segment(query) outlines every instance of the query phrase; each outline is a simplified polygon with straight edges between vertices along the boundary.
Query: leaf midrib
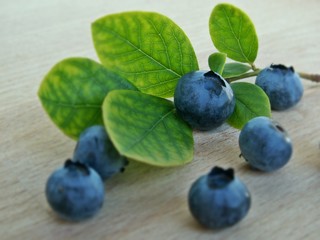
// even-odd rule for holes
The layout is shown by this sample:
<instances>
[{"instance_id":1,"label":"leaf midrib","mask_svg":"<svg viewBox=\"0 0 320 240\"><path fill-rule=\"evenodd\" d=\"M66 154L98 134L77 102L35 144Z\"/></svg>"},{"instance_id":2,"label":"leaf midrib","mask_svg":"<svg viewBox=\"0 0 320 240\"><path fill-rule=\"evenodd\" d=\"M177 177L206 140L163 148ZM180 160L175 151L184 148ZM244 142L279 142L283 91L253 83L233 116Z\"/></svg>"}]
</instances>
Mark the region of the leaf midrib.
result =
<instances>
[{"instance_id":1,"label":"leaf midrib","mask_svg":"<svg viewBox=\"0 0 320 240\"><path fill-rule=\"evenodd\" d=\"M244 108L248 109L250 113L254 116L255 116L258 114L256 113L251 109L243 102L238 98L236 98L236 100L241 106L242 104L242 108Z\"/></svg>"},{"instance_id":2,"label":"leaf midrib","mask_svg":"<svg viewBox=\"0 0 320 240\"><path fill-rule=\"evenodd\" d=\"M133 148L150 134L162 121L170 115L173 114L175 109L173 108L165 114L158 120L148 129L143 133L139 139L138 139L128 147L122 150L125 152L126 152Z\"/></svg>"},{"instance_id":3,"label":"leaf midrib","mask_svg":"<svg viewBox=\"0 0 320 240\"><path fill-rule=\"evenodd\" d=\"M183 76L172 69L168 67L159 61L148 54L129 40L121 35L117 32L113 31L112 29L107 27L103 25L104 26L100 26L100 28L111 33L116 37L125 42L136 50L138 51L145 56L157 64L161 67L177 76L178 77L179 77ZM167 46L165 44L166 48L165 48L167 51ZM165 84L165 81L164 82Z\"/></svg>"},{"instance_id":4,"label":"leaf midrib","mask_svg":"<svg viewBox=\"0 0 320 240\"><path fill-rule=\"evenodd\" d=\"M227 19L229 27L233 35L236 40L242 56L244 57L246 61L250 63L251 62L245 54L243 50L242 45L239 38L236 35L233 28L232 29L232 25L230 21L230 18L227 12L226 11L226 10L223 6L223 11ZM242 23L242 15L241 17L241 25ZM242 31L242 29L239 30Z\"/></svg>"}]
</instances>

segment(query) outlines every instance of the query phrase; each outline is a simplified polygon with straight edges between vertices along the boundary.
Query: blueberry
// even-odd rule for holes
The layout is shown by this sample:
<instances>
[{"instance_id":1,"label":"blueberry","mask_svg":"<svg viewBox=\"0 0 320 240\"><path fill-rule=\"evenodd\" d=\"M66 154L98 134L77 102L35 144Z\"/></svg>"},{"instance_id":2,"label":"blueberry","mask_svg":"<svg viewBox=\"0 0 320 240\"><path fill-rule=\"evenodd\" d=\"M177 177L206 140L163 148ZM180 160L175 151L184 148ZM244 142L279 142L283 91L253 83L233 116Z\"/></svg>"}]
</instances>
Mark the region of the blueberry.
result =
<instances>
[{"instance_id":1,"label":"blueberry","mask_svg":"<svg viewBox=\"0 0 320 240\"><path fill-rule=\"evenodd\" d=\"M223 169L219 167L214 167L209 174L200 177L191 186L188 197L189 208L194 218L202 225L207 228L214 229L218 229L231 226L237 223L245 217L250 209L251 201L251 196L245 184L236 177L234 175L234 169Z\"/></svg>"},{"instance_id":2,"label":"blueberry","mask_svg":"<svg viewBox=\"0 0 320 240\"><path fill-rule=\"evenodd\" d=\"M269 67L262 70L258 75L256 79L255 84L261 87L269 97L271 108L275 110L285 110L295 105L299 102L302 97L303 93L303 86L300 78L298 74L294 71L293 67L288 67L278 64L280 65L272 65Z\"/></svg>"},{"instance_id":3,"label":"blueberry","mask_svg":"<svg viewBox=\"0 0 320 240\"><path fill-rule=\"evenodd\" d=\"M276 122L266 117L256 117L247 122L243 128L239 136L239 143L241 154L249 164L253 167L262 171L273 171L278 169L284 166L289 160L292 154L292 144L290 139L286 131Z\"/></svg>"},{"instance_id":4,"label":"blueberry","mask_svg":"<svg viewBox=\"0 0 320 240\"><path fill-rule=\"evenodd\" d=\"M204 71L194 71L182 76L179 80L174 93L174 102L177 112L192 128L200 130L209 130L219 126L233 113L235 105L235 99L230 85L219 75L211 71L208 72Z\"/></svg>"},{"instance_id":5,"label":"blueberry","mask_svg":"<svg viewBox=\"0 0 320 240\"><path fill-rule=\"evenodd\" d=\"M80 163L67 160L65 163L64 167L58 169L53 172L47 180L45 192L48 203L59 216L67 220L74 221L78 221L85 220L95 215L102 206L104 198L104 185L99 175L92 169Z\"/></svg>"},{"instance_id":6,"label":"blueberry","mask_svg":"<svg viewBox=\"0 0 320 240\"><path fill-rule=\"evenodd\" d=\"M124 167L128 164L128 160L123 156L116 150L107 133L103 125L95 125L86 129L80 136L75 149L73 159L74 160L88 165L98 172L102 179L105 180L117 173L124 171Z\"/></svg>"}]
</instances>

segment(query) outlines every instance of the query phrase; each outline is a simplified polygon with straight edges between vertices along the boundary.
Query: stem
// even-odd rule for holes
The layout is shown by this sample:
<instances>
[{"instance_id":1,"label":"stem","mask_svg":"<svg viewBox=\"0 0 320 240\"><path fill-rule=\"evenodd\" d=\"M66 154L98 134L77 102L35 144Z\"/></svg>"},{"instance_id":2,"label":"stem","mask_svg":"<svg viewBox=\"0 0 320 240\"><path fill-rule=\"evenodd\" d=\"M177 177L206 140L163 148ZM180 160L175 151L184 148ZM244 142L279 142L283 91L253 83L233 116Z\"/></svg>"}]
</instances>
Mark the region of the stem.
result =
<instances>
[{"instance_id":1,"label":"stem","mask_svg":"<svg viewBox=\"0 0 320 240\"><path fill-rule=\"evenodd\" d=\"M298 72L298 73L300 76L302 78L313 81L314 82L320 83L320 74L311 74L302 72Z\"/></svg>"},{"instance_id":2,"label":"stem","mask_svg":"<svg viewBox=\"0 0 320 240\"><path fill-rule=\"evenodd\" d=\"M229 83L234 81L242 79L251 77L256 76L260 73L261 69L256 68L254 71L245 73L234 77L226 78L226 79Z\"/></svg>"},{"instance_id":3,"label":"stem","mask_svg":"<svg viewBox=\"0 0 320 240\"><path fill-rule=\"evenodd\" d=\"M240 80L242 79L251 77L256 76L260 73L261 69L257 68L256 67L254 64L251 64L252 69L253 71L242 74L234 77L226 78L226 80L230 83L234 81ZM302 72L297 72L300 76L302 78L315 82L320 83L320 74L313 74Z\"/></svg>"},{"instance_id":4,"label":"stem","mask_svg":"<svg viewBox=\"0 0 320 240\"><path fill-rule=\"evenodd\" d=\"M250 64L253 71L256 71L257 69L254 63Z\"/></svg>"}]
</instances>

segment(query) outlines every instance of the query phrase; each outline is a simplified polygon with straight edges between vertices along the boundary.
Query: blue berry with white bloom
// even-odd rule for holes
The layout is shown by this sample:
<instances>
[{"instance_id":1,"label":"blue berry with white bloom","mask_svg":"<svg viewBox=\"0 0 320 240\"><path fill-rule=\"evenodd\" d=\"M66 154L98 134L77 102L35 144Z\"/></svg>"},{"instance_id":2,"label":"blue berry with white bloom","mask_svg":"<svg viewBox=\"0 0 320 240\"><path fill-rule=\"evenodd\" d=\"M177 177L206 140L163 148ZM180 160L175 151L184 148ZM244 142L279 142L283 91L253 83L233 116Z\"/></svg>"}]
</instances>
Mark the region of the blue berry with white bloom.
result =
<instances>
[{"instance_id":1,"label":"blue berry with white bloom","mask_svg":"<svg viewBox=\"0 0 320 240\"><path fill-rule=\"evenodd\" d=\"M81 221L93 217L100 210L103 205L104 197L104 185L100 176L91 168L86 165L68 160L64 163L64 166L54 171L47 180L45 191L47 200L52 209L62 218L71 221Z\"/></svg>"},{"instance_id":2,"label":"blue berry with white bloom","mask_svg":"<svg viewBox=\"0 0 320 240\"><path fill-rule=\"evenodd\" d=\"M117 173L124 171L125 167L128 163L127 158L121 155L114 146L108 135L104 126L102 125L96 125L89 127L81 133L74 152L73 161L77 161L86 164L95 170L100 175L103 180L107 180L108 179Z\"/></svg>"},{"instance_id":3,"label":"blue berry with white bloom","mask_svg":"<svg viewBox=\"0 0 320 240\"><path fill-rule=\"evenodd\" d=\"M287 67L283 65L279 64L280 65L272 65L262 70L258 75L256 79L255 84L262 88L265 92L269 98L272 109L277 110L285 110L295 105L299 102L303 95L303 86L299 75L295 72L293 67Z\"/></svg>"},{"instance_id":4,"label":"blue berry with white bloom","mask_svg":"<svg viewBox=\"0 0 320 240\"><path fill-rule=\"evenodd\" d=\"M254 168L267 172L274 171L282 167L287 164L291 157L293 149L291 141L287 133L283 127L278 123L267 117L256 117L247 122L241 131L239 138L239 145L241 152L242 157Z\"/></svg>"},{"instance_id":5,"label":"blue berry with white bloom","mask_svg":"<svg viewBox=\"0 0 320 240\"><path fill-rule=\"evenodd\" d=\"M200 130L210 130L222 125L233 112L235 107L235 98L232 89L227 81L217 73L210 71L193 71L182 76L179 80L174 93L174 102L178 115L189 124L192 128Z\"/></svg>"},{"instance_id":6,"label":"blue berry with white bloom","mask_svg":"<svg viewBox=\"0 0 320 240\"><path fill-rule=\"evenodd\" d=\"M210 229L218 229L232 226L242 220L247 214L251 205L251 196L245 184L238 178L234 174L234 169L225 169L218 167L214 167L209 174L202 176L195 181L190 188L188 198L189 208L194 218L203 226Z\"/></svg>"}]
</instances>

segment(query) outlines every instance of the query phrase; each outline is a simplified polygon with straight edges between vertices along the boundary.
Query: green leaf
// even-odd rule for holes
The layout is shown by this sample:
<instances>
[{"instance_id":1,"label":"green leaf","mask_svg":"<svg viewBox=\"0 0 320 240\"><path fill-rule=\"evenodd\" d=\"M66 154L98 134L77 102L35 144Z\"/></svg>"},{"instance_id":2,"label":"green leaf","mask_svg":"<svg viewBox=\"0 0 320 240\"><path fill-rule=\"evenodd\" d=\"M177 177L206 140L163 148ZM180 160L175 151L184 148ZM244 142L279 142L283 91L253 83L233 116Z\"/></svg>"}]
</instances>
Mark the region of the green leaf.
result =
<instances>
[{"instance_id":1,"label":"green leaf","mask_svg":"<svg viewBox=\"0 0 320 240\"><path fill-rule=\"evenodd\" d=\"M215 6L211 14L209 22L209 27L211 38L213 42L215 47L221 52L227 53L228 57L236 61L248 63L253 64L256 58L258 50L258 39L254 25L251 21L247 14L238 8L230 4L223 3Z\"/></svg>"},{"instance_id":2,"label":"green leaf","mask_svg":"<svg viewBox=\"0 0 320 240\"><path fill-rule=\"evenodd\" d=\"M235 96L236 102L235 110L228 120L227 122L232 126L236 128L240 129L251 119L255 117L261 116L265 116L270 117L271 115L271 109L268 97L263 90L259 87L257 85L245 82L238 82L233 84L232 82L231 87Z\"/></svg>"},{"instance_id":3,"label":"green leaf","mask_svg":"<svg viewBox=\"0 0 320 240\"><path fill-rule=\"evenodd\" d=\"M245 73L249 71L252 68L248 65L244 64L235 62L236 63L226 63L223 70L222 76L225 78L235 77Z\"/></svg>"},{"instance_id":4,"label":"green leaf","mask_svg":"<svg viewBox=\"0 0 320 240\"><path fill-rule=\"evenodd\" d=\"M226 54L217 52L210 55L208 59L209 66L211 70L212 71L217 73L221 75L224 69L225 64L227 56Z\"/></svg>"},{"instance_id":5,"label":"green leaf","mask_svg":"<svg viewBox=\"0 0 320 240\"><path fill-rule=\"evenodd\" d=\"M128 157L151 165L160 166L176 166L190 162L193 158L193 137L191 127L184 122L176 113L173 103L168 100L136 91L124 90L116 90L109 93L103 104L103 116L105 125L112 141L120 153Z\"/></svg>"},{"instance_id":6,"label":"green leaf","mask_svg":"<svg viewBox=\"0 0 320 240\"><path fill-rule=\"evenodd\" d=\"M108 92L115 89L136 89L131 83L114 73L110 72L101 65L92 60L85 58L68 58L56 64L44 78L38 91L38 95L45 110L51 119L65 134L74 139L77 139L81 132L86 128L95 124L103 124L101 107L104 99Z\"/></svg>"},{"instance_id":7,"label":"green leaf","mask_svg":"<svg viewBox=\"0 0 320 240\"><path fill-rule=\"evenodd\" d=\"M125 12L123 13L108 15L95 21L92 25L92 34L95 48L100 60L103 65L124 77L130 81L142 92L161 97L172 97L174 92L175 87L180 77L188 72L198 70L198 62L193 48L188 38L181 28L168 18L160 14L152 12Z\"/></svg>"}]
</instances>

